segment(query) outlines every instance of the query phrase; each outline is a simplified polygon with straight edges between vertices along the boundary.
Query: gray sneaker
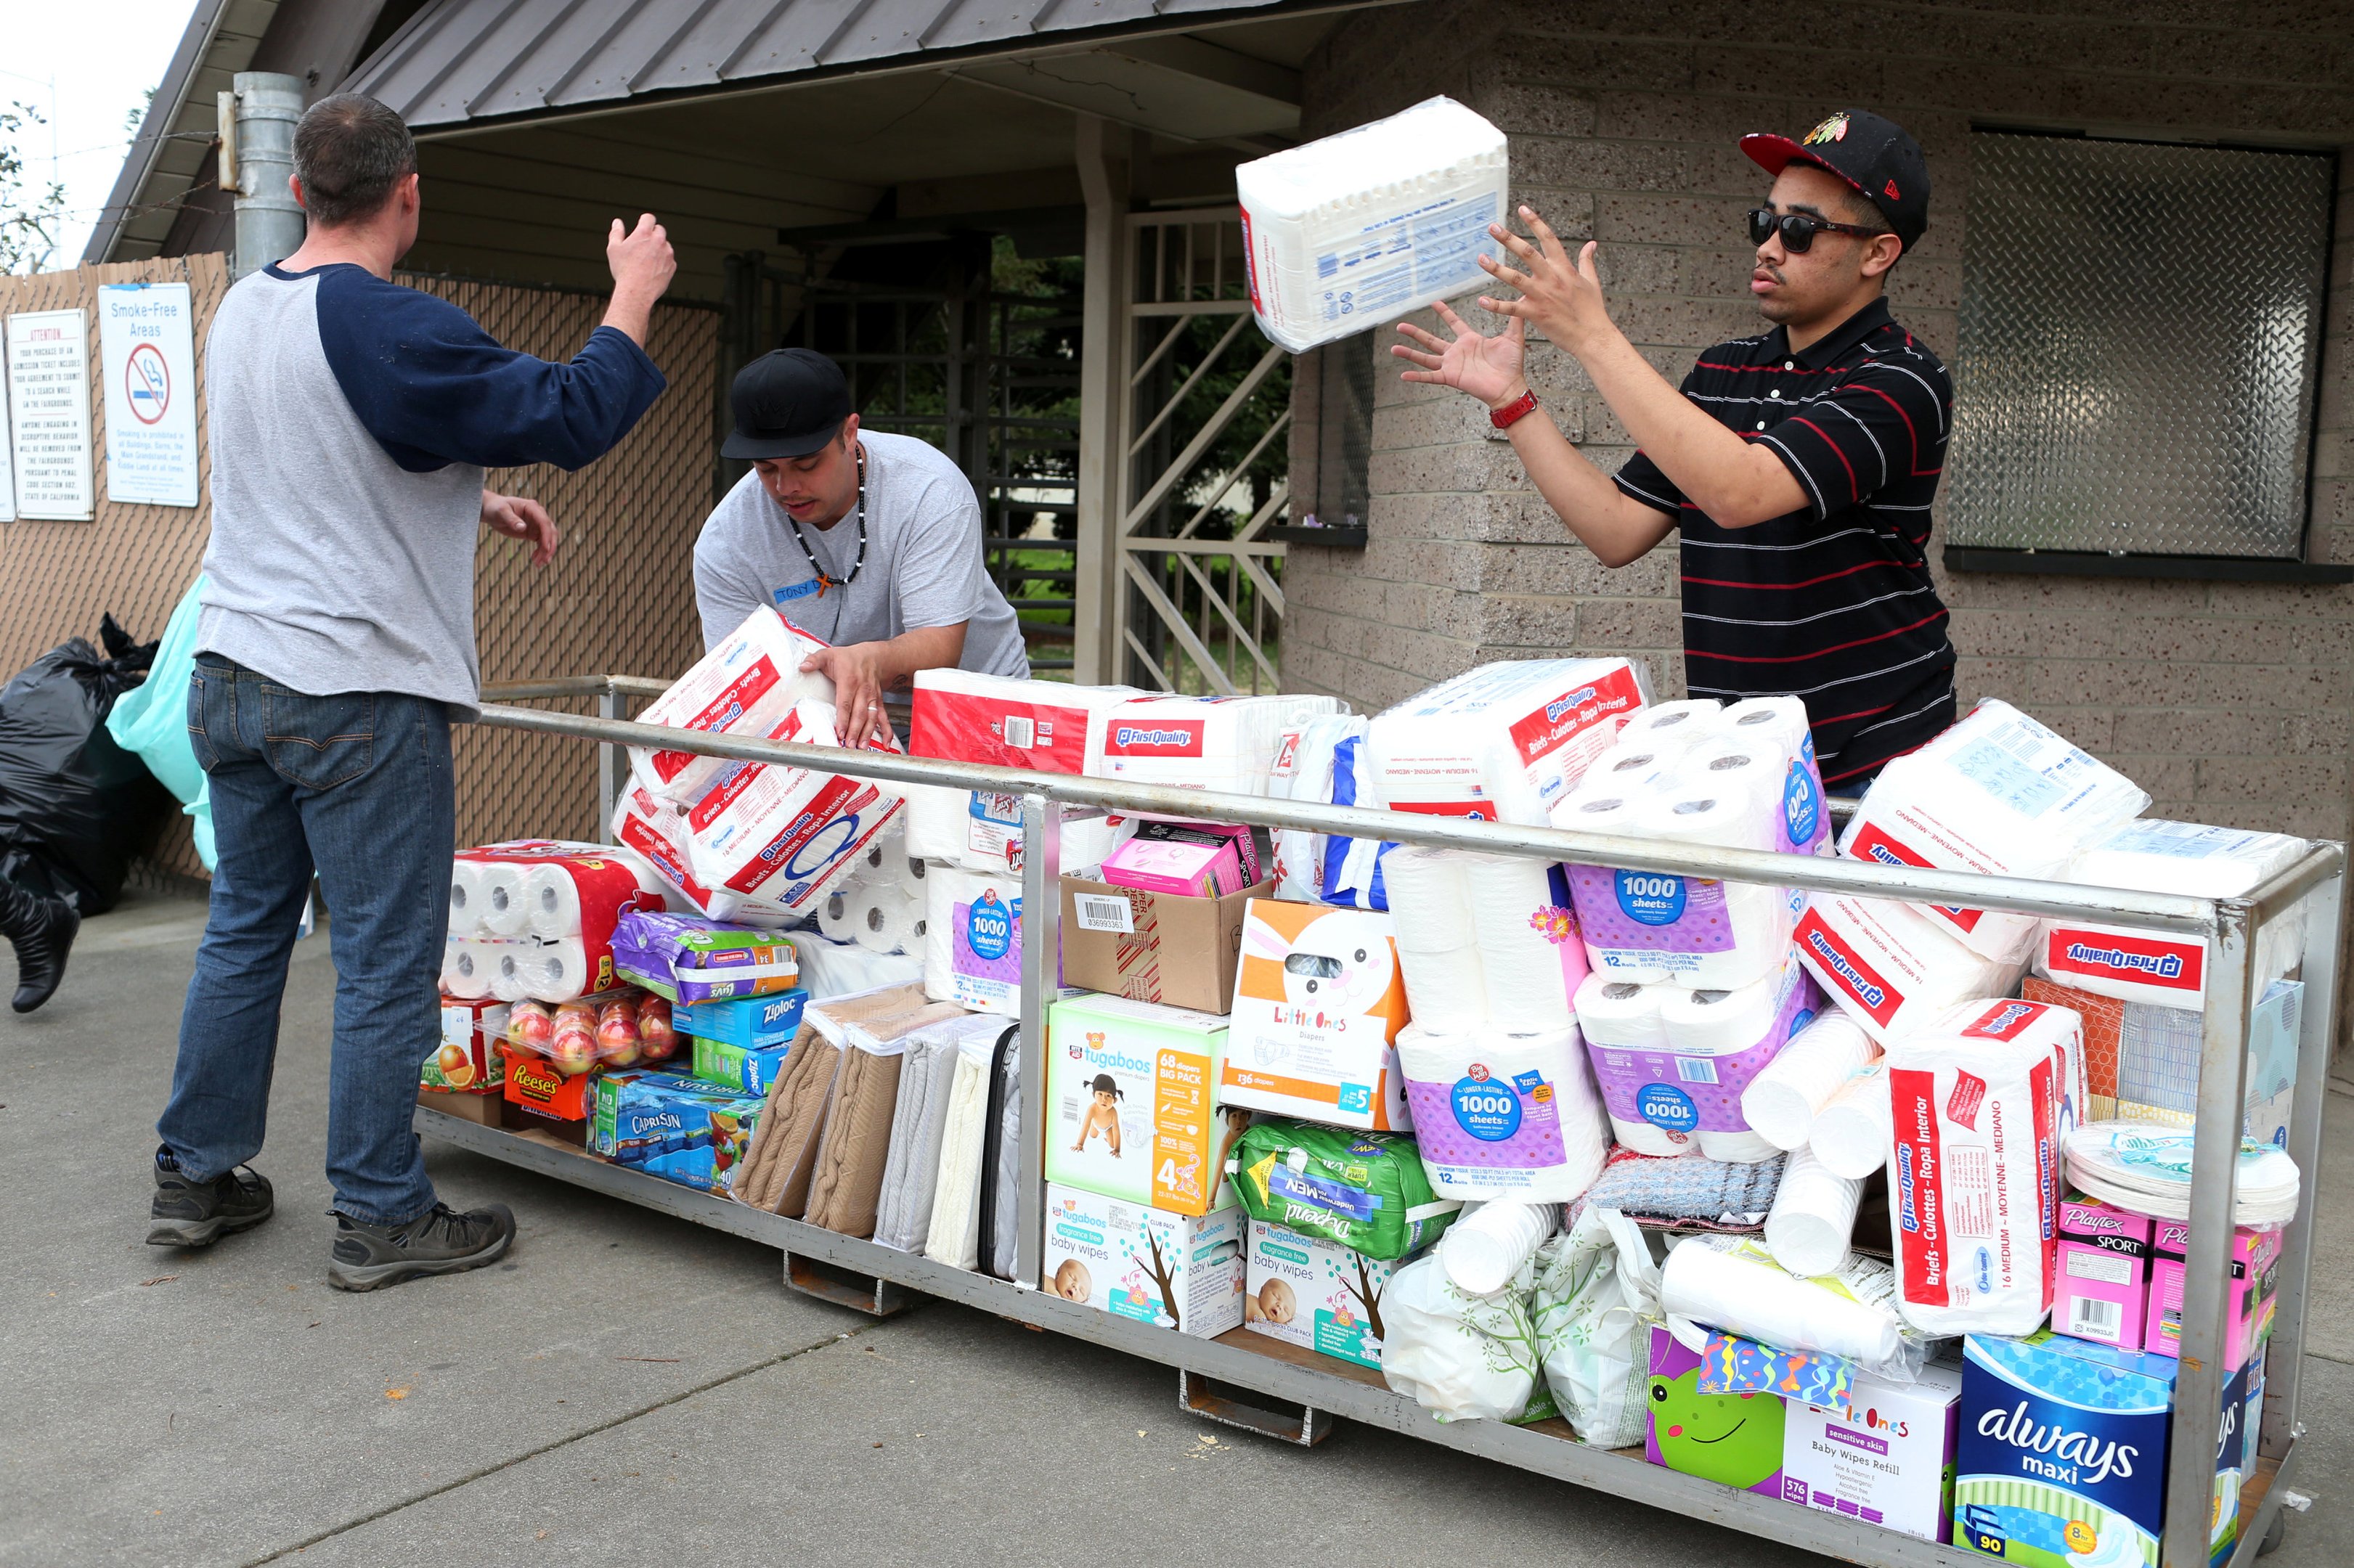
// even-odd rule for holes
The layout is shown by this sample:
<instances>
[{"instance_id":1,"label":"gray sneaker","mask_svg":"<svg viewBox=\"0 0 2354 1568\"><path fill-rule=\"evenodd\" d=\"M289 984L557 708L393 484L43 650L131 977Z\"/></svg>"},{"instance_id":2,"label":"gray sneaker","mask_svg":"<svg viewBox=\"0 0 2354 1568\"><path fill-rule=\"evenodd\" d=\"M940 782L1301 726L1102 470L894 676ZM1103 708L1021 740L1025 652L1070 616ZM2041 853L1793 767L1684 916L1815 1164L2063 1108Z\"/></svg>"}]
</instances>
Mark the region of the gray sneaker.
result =
<instances>
[{"instance_id":1,"label":"gray sneaker","mask_svg":"<svg viewBox=\"0 0 2354 1568\"><path fill-rule=\"evenodd\" d=\"M224 1235L249 1229L270 1220L274 1211L273 1192L267 1179L242 1165L208 1182L197 1182L186 1177L167 1147L158 1149L154 1165L155 1192L151 1206L151 1226L147 1245L193 1248L207 1246Z\"/></svg>"},{"instance_id":2,"label":"gray sneaker","mask_svg":"<svg viewBox=\"0 0 2354 1568\"><path fill-rule=\"evenodd\" d=\"M366 1224L336 1213L337 1227L327 1276L333 1287L363 1293L421 1276L454 1274L478 1268L498 1260L510 1248L516 1224L508 1206L497 1203L461 1214L439 1202L427 1214L398 1225Z\"/></svg>"}]
</instances>

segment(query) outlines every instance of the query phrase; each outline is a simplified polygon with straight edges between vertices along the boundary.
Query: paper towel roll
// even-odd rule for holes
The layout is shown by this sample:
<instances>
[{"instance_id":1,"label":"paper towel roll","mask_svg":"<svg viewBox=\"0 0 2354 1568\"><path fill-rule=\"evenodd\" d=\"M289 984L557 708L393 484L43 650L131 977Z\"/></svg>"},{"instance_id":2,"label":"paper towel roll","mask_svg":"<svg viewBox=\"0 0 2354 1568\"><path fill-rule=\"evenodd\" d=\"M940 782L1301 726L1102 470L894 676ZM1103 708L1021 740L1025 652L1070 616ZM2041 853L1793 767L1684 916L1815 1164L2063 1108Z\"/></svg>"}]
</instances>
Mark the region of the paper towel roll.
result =
<instances>
[{"instance_id":1,"label":"paper towel roll","mask_svg":"<svg viewBox=\"0 0 2354 1568\"><path fill-rule=\"evenodd\" d=\"M553 1003L572 1001L587 993L595 980L583 942L577 938L526 938L501 948L498 959L498 975L493 985L493 994L504 1001L533 1000Z\"/></svg>"},{"instance_id":2,"label":"paper towel roll","mask_svg":"<svg viewBox=\"0 0 2354 1568\"><path fill-rule=\"evenodd\" d=\"M446 995L463 1000L474 1000L491 995L497 973L496 947L480 938L451 938L445 947L445 960L440 979L440 988Z\"/></svg>"},{"instance_id":3,"label":"paper towel roll","mask_svg":"<svg viewBox=\"0 0 2354 1568\"><path fill-rule=\"evenodd\" d=\"M1416 1022L1400 1033L1395 1048L1422 1162L1436 1192L1447 1198L1565 1202L1583 1193L1599 1174L1607 1154L1604 1111L1580 1036L1574 1025L1533 1033L1511 1033L1487 1022L1434 1027Z\"/></svg>"},{"instance_id":4,"label":"paper towel roll","mask_svg":"<svg viewBox=\"0 0 2354 1568\"><path fill-rule=\"evenodd\" d=\"M1658 705L1637 713L1621 729L1618 737L1621 744L1638 737L1654 737L1687 744L1721 728L1723 705L1714 699L1689 699Z\"/></svg>"},{"instance_id":5,"label":"paper towel roll","mask_svg":"<svg viewBox=\"0 0 2354 1568\"><path fill-rule=\"evenodd\" d=\"M928 863L922 856L908 853L903 853L894 858L891 866L893 879L901 891L921 906L927 891Z\"/></svg>"},{"instance_id":6,"label":"paper towel roll","mask_svg":"<svg viewBox=\"0 0 2354 1568\"><path fill-rule=\"evenodd\" d=\"M1577 1020L1591 1055L1610 1050L1664 1051L1670 1047L1660 1014L1663 999L1679 989L1664 985L1640 985L1594 972L1581 983L1575 999ZM1649 1122L1610 1114L1607 1118L1614 1137L1621 1146L1649 1156L1672 1157L1696 1151L1690 1135L1677 1135Z\"/></svg>"},{"instance_id":7,"label":"paper towel roll","mask_svg":"<svg viewBox=\"0 0 2354 1568\"><path fill-rule=\"evenodd\" d=\"M1787 757L1798 757L1810 736L1809 720L1803 701L1793 695L1746 698L1725 707L1718 733L1744 739L1763 736L1771 739Z\"/></svg>"},{"instance_id":8,"label":"paper towel roll","mask_svg":"<svg viewBox=\"0 0 2354 1568\"><path fill-rule=\"evenodd\" d=\"M1478 947L1489 1019L1508 1031L1528 1033L1558 1028L1571 1020L1574 993L1588 970L1568 904L1567 888L1555 867L1521 856L1466 855L1461 857L1469 925Z\"/></svg>"},{"instance_id":9,"label":"paper towel roll","mask_svg":"<svg viewBox=\"0 0 2354 1568\"><path fill-rule=\"evenodd\" d=\"M1436 1248L1440 1263L1450 1282L1466 1294L1485 1297L1502 1290L1532 1258L1539 1245L1556 1230L1561 1209L1554 1203L1537 1204L1500 1198L1479 1203L1464 1211L1442 1236Z\"/></svg>"},{"instance_id":10,"label":"paper towel roll","mask_svg":"<svg viewBox=\"0 0 2354 1568\"><path fill-rule=\"evenodd\" d=\"M457 858L452 863L448 934L452 938L472 937L481 931L481 919L487 907L482 892L483 862Z\"/></svg>"},{"instance_id":11,"label":"paper towel roll","mask_svg":"<svg viewBox=\"0 0 2354 1568\"><path fill-rule=\"evenodd\" d=\"M527 928L528 910L523 885L532 867L510 862L485 863L481 880L482 929L489 934L508 937L520 936Z\"/></svg>"},{"instance_id":12,"label":"paper towel roll","mask_svg":"<svg viewBox=\"0 0 2354 1568\"><path fill-rule=\"evenodd\" d=\"M1683 1054L1718 1056L1735 1054L1759 1044L1772 1029L1785 995L1785 976L1779 969L1764 979L1734 990L1671 990L1660 999L1660 1021L1670 1049Z\"/></svg>"},{"instance_id":13,"label":"paper towel roll","mask_svg":"<svg viewBox=\"0 0 2354 1568\"><path fill-rule=\"evenodd\" d=\"M1776 780L1739 770L1695 768L1693 757L1688 754L1670 787L1648 795L1634 816L1639 834L1670 842L1760 850L1771 848L1776 826Z\"/></svg>"},{"instance_id":14,"label":"paper towel roll","mask_svg":"<svg viewBox=\"0 0 2354 1568\"><path fill-rule=\"evenodd\" d=\"M1710 1238L1693 1237L1673 1247L1662 1270L1661 1303L1664 1312L1788 1350L1819 1351L1872 1365L1886 1366L1900 1358L1902 1340L1896 1314L1788 1273L1766 1260L1732 1255L1710 1245Z\"/></svg>"},{"instance_id":15,"label":"paper towel roll","mask_svg":"<svg viewBox=\"0 0 2354 1568\"><path fill-rule=\"evenodd\" d=\"M817 906L817 917L820 929L828 939L839 942L855 941L860 908L860 887L854 882L846 882L832 890Z\"/></svg>"},{"instance_id":16,"label":"paper towel roll","mask_svg":"<svg viewBox=\"0 0 2354 1568\"><path fill-rule=\"evenodd\" d=\"M1797 1276L1810 1277L1833 1274L1847 1264L1863 1181L1836 1174L1824 1167L1809 1150L1800 1148L1790 1153L1763 1232L1776 1262Z\"/></svg>"},{"instance_id":17,"label":"paper towel roll","mask_svg":"<svg viewBox=\"0 0 2354 1568\"><path fill-rule=\"evenodd\" d=\"M1879 1057L1878 1047L1843 1013L1828 1009L1808 1024L1751 1083L1742 1095L1742 1112L1751 1128L1781 1150L1797 1150L1808 1145L1816 1114L1836 1096L1854 1072Z\"/></svg>"},{"instance_id":18,"label":"paper towel roll","mask_svg":"<svg viewBox=\"0 0 2354 1568\"><path fill-rule=\"evenodd\" d=\"M872 952L885 954L906 950L915 937L916 916L895 885L887 889L863 887L858 890L853 929L855 944Z\"/></svg>"},{"instance_id":19,"label":"paper towel roll","mask_svg":"<svg viewBox=\"0 0 2354 1568\"><path fill-rule=\"evenodd\" d=\"M1411 1014L1459 1025L1477 1022L1486 1016L1487 979L1472 913L1467 854L1404 845L1384 859L1384 873L1401 972Z\"/></svg>"},{"instance_id":20,"label":"paper towel roll","mask_svg":"<svg viewBox=\"0 0 2354 1568\"><path fill-rule=\"evenodd\" d=\"M1815 1115L1809 1132L1809 1148L1818 1160L1833 1174L1861 1179L1887 1165L1893 1145L1893 1110L1885 1063L1876 1061L1856 1071Z\"/></svg>"}]
</instances>

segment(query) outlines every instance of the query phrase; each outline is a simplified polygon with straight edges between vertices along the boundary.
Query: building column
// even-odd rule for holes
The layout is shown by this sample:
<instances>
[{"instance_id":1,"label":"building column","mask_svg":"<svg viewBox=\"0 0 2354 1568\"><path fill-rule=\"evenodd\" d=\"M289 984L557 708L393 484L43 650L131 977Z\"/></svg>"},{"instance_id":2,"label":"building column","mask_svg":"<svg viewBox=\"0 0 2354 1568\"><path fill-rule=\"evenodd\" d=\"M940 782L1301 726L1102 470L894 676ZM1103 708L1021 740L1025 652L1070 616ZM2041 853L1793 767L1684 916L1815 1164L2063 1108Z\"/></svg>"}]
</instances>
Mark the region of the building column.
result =
<instances>
[{"instance_id":1,"label":"building column","mask_svg":"<svg viewBox=\"0 0 2354 1568\"><path fill-rule=\"evenodd\" d=\"M1117 611L1123 600L1117 538L1128 485L1127 447L1132 410L1128 378L1131 291L1129 217L1134 151L1132 132L1094 116L1077 118L1076 162L1086 204L1080 415L1074 620L1073 680L1087 684L1113 683L1123 667Z\"/></svg>"}]
</instances>

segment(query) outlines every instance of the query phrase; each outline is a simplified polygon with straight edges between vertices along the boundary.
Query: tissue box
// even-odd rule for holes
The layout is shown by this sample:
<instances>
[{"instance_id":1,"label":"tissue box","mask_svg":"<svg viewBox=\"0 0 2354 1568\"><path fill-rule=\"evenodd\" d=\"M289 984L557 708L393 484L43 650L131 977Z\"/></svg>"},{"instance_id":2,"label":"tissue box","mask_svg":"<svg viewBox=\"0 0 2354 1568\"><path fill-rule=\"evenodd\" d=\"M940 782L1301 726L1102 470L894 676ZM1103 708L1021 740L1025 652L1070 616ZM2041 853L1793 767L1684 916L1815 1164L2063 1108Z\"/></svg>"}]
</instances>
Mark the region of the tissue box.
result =
<instances>
[{"instance_id":1,"label":"tissue box","mask_svg":"<svg viewBox=\"0 0 2354 1568\"><path fill-rule=\"evenodd\" d=\"M596 1071L567 1075L559 1071L545 1056L502 1041L497 1047L504 1063L504 1099L531 1117L564 1123L584 1123L593 1115L598 1078Z\"/></svg>"},{"instance_id":2,"label":"tissue box","mask_svg":"<svg viewBox=\"0 0 2354 1568\"><path fill-rule=\"evenodd\" d=\"M1646 1457L1655 1465L1770 1497L1781 1497L1787 1424L1786 1401L1766 1393L1707 1395L1696 1392L1702 1363L1698 1353L1684 1347L1663 1327L1653 1326L1650 1336Z\"/></svg>"},{"instance_id":3,"label":"tissue box","mask_svg":"<svg viewBox=\"0 0 2354 1568\"><path fill-rule=\"evenodd\" d=\"M1250 1221L1243 1300L1245 1328L1324 1354L1378 1370L1381 1364L1383 1325L1380 1306L1392 1275L1412 1258L1391 1262L1371 1258L1329 1240L1309 1236L1267 1221Z\"/></svg>"},{"instance_id":4,"label":"tissue box","mask_svg":"<svg viewBox=\"0 0 2354 1568\"><path fill-rule=\"evenodd\" d=\"M2226 1371L2238 1371L2270 1333L2282 1230L2237 1227L2231 1262L2232 1287L2224 1351ZM2169 1358L2179 1355L2189 1226L2181 1222L2155 1221L2145 1334L2140 1349Z\"/></svg>"},{"instance_id":5,"label":"tissue box","mask_svg":"<svg viewBox=\"0 0 2354 1568\"><path fill-rule=\"evenodd\" d=\"M2056 1273L2052 1326L2063 1335L2130 1349L2142 1347L2145 1335L2145 1310L2148 1296L2154 1219L2079 1196L2063 1201L2059 1211Z\"/></svg>"},{"instance_id":6,"label":"tissue box","mask_svg":"<svg viewBox=\"0 0 2354 1568\"><path fill-rule=\"evenodd\" d=\"M1050 1181L1046 1187L1042 1286L1061 1298L1195 1336L1210 1339L1242 1325L1245 1266L1241 1210L1228 1206L1204 1215L1182 1215Z\"/></svg>"},{"instance_id":7,"label":"tissue box","mask_svg":"<svg viewBox=\"0 0 2354 1568\"><path fill-rule=\"evenodd\" d=\"M1850 1409L1845 1413L1785 1400L1782 1498L1931 1541L1947 1542L1962 1378L1960 1368L1931 1362L1912 1385L1897 1385L1859 1372L1852 1380Z\"/></svg>"},{"instance_id":8,"label":"tissue box","mask_svg":"<svg viewBox=\"0 0 2354 1568\"><path fill-rule=\"evenodd\" d=\"M1062 979L1070 986L1211 1013L1225 1014L1231 1006L1243 928L1250 899L1273 891L1267 883L1215 899L1167 895L1067 876L1062 881Z\"/></svg>"},{"instance_id":9,"label":"tissue box","mask_svg":"<svg viewBox=\"0 0 2354 1568\"><path fill-rule=\"evenodd\" d=\"M1974 1334L1967 1336L1953 1502L1953 1544L2014 1563L2126 1568L2163 1560L2159 1555L2176 1363L2171 1358L2117 1349L2041 1330L2022 1340ZM2211 1560L2225 1555L2238 1530L2238 1489L2246 1462L2245 1421L2253 1368L2244 1367L2226 1381L2217 1421L2215 1483L2209 1547Z\"/></svg>"},{"instance_id":10,"label":"tissue box","mask_svg":"<svg viewBox=\"0 0 2354 1568\"><path fill-rule=\"evenodd\" d=\"M1219 896L1240 891L1248 881L1232 835L1202 832L1167 823L1143 823L1135 837L1115 848L1101 863L1101 879L1108 884L1156 893L1200 897Z\"/></svg>"},{"instance_id":11,"label":"tissue box","mask_svg":"<svg viewBox=\"0 0 2354 1568\"><path fill-rule=\"evenodd\" d=\"M496 1043L506 1033L511 1004L489 999L465 1000L443 996L441 1000L441 1045L421 1066L420 1086L426 1088L486 1095L501 1088L504 1073Z\"/></svg>"},{"instance_id":12,"label":"tissue box","mask_svg":"<svg viewBox=\"0 0 2354 1568\"><path fill-rule=\"evenodd\" d=\"M1214 1103L1228 1031L1225 1018L1116 997L1091 995L1058 1001L1049 1011L1045 1177L1053 1182L1182 1215L1198 1215L1236 1202L1232 1184L1222 1176L1227 1145L1247 1119L1238 1113L1220 1117Z\"/></svg>"},{"instance_id":13,"label":"tissue box","mask_svg":"<svg viewBox=\"0 0 2354 1568\"><path fill-rule=\"evenodd\" d=\"M1350 1129L1404 1130L1412 1127L1394 1042L1409 1017L1388 914L1253 897L1246 909L1232 1010L1232 1033L1219 1083L1220 1103L1288 1114Z\"/></svg>"}]
</instances>

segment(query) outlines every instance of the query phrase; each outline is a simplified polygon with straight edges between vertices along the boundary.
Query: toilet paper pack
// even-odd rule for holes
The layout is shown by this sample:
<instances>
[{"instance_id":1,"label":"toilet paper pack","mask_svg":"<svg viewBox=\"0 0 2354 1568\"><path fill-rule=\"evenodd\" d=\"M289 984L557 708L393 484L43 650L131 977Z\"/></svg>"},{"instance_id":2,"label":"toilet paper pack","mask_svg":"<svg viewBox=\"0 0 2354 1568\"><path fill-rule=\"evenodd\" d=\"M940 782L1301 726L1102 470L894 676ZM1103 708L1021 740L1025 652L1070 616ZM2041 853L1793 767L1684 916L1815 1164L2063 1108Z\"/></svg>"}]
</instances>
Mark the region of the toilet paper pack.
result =
<instances>
[{"instance_id":1,"label":"toilet paper pack","mask_svg":"<svg viewBox=\"0 0 2354 1568\"><path fill-rule=\"evenodd\" d=\"M1373 1258L1324 1238L1310 1236L1269 1221L1251 1220L1247 1240L1244 1327L1305 1349L1374 1369L1381 1367L1383 1321L1380 1309L1390 1277L1411 1258L1389 1261Z\"/></svg>"},{"instance_id":2,"label":"toilet paper pack","mask_svg":"<svg viewBox=\"0 0 2354 1568\"><path fill-rule=\"evenodd\" d=\"M1267 795L1284 738L1314 717L1345 711L1341 699L1313 694L1253 696L1141 696L1096 709L1090 715L1086 759L1087 776L1172 788L1249 795Z\"/></svg>"},{"instance_id":3,"label":"toilet paper pack","mask_svg":"<svg viewBox=\"0 0 2354 1568\"><path fill-rule=\"evenodd\" d=\"M928 877L923 945L926 994L933 1000L951 1002L973 1012L1018 1017L1022 1002L1023 938L1021 882L1017 879L991 877L943 866Z\"/></svg>"},{"instance_id":4,"label":"toilet paper pack","mask_svg":"<svg viewBox=\"0 0 2354 1568\"><path fill-rule=\"evenodd\" d=\"M832 681L822 673L801 672L802 661L830 645L802 631L768 605L759 607L640 715L639 723L720 734L781 739L806 738L771 733L799 703L832 701ZM634 747L629 748L632 774L654 797L693 803L726 774L747 765L728 758Z\"/></svg>"},{"instance_id":5,"label":"toilet paper pack","mask_svg":"<svg viewBox=\"0 0 2354 1568\"><path fill-rule=\"evenodd\" d=\"M1656 1152L1678 1154L1696 1149L1702 1133L1749 1133L1740 1101L1749 1083L1815 1015L1823 1001L1803 969L1787 960L1781 970L1739 1001L1713 1004L1748 1022L1707 1036L1681 1030L1681 1040L1661 1026L1659 1045L1649 1047L1603 1044L1589 1036L1586 1049L1608 1118L1630 1128L1649 1128L1665 1143ZM1687 999L1693 993L1667 989L1668 1000Z\"/></svg>"},{"instance_id":6,"label":"toilet paper pack","mask_svg":"<svg viewBox=\"0 0 2354 1568\"><path fill-rule=\"evenodd\" d=\"M1372 720L1368 736L1381 799L1394 810L1545 826L1548 810L1575 788L1591 764L1612 745L1621 721L1642 709L1648 699L1648 684L1639 667L1621 658L1505 662L1476 667L1399 704Z\"/></svg>"},{"instance_id":7,"label":"toilet paper pack","mask_svg":"<svg viewBox=\"0 0 2354 1568\"><path fill-rule=\"evenodd\" d=\"M812 912L826 887L883 830L902 806L897 789L848 776L778 764L743 764L709 789L685 813L689 863L695 878L716 892L758 898L797 915ZM771 726L772 739L834 748L833 711L830 704L805 701ZM868 744L871 750L896 753L897 742L878 737Z\"/></svg>"},{"instance_id":8,"label":"toilet paper pack","mask_svg":"<svg viewBox=\"0 0 2354 1568\"><path fill-rule=\"evenodd\" d=\"M1580 1196L1600 1173L1609 1143L1600 1097L1575 1023L1535 1033L1513 1033L1489 1023L1456 1033L1410 1023L1398 1041L1398 1054L1424 1168L1441 1196L1469 1200L1511 1199L1526 1202L1564 1202Z\"/></svg>"},{"instance_id":9,"label":"toilet paper pack","mask_svg":"<svg viewBox=\"0 0 2354 1568\"><path fill-rule=\"evenodd\" d=\"M2012 1000L1993 1000L1953 1008L1925 1030L1890 1045L1886 1058L1895 1140L1887 1168L1903 1316L1925 1333L2028 1334L2044 1323L2053 1289L2064 1088L2082 1053L2080 1022L2067 1010Z\"/></svg>"},{"instance_id":10,"label":"toilet paper pack","mask_svg":"<svg viewBox=\"0 0 2354 1568\"><path fill-rule=\"evenodd\" d=\"M1796 952L1830 998L1882 1046L1917 1029L1958 1001L2008 994L2019 980L2022 963L1988 959L1970 950L1908 903L1819 893L1812 896L1794 932Z\"/></svg>"},{"instance_id":11,"label":"toilet paper pack","mask_svg":"<svg viewBox=\"0 0 2354 1568\"><path fill-rule=\"evenodd\" d=\"M1501 252L1488 228L1505 217L1510 154L1504 132L1457 101L1436 96L1397 114L1242 164L1235 171L1251 302L1262 332L1294 353L1372 327L1487 282L1478 260Z\"/></svg>"},{"instance_id":12,"label":"toilet paper pack","mask_svg":"<svg viewBox=\"0 0 2354 1568\"><path fill-rule=\"evenodd\" d=\"M1247 1123L1246 1115L1216 1111L1219 1069L1228 1045L1226 1018L1117 997L1087 994L1059 1001L1050 1008L1045 1171L1046 1180L1179 1214L1200 1214L1235 1202L1235 1188L1223 1175L1227 1150Z\"/></svg>"},{"instance_id":13,"label":"toilet paper pack","mask_svg":"<svg viewBox=\"0 0 2354 1568\"><path fill-rule=\"evenodd\" d=\"M951 667L920 671L914 676L908 747L911 756L1069 775L1085 774L1090 722L1096 714L1147 694L1127 686L1084 686L1066 683L1000 677Z\"/></svg>"},{"instance_id":14,"label":"toilet paper pack","mask_svg":"<svg viewBox=\"0 0 2354 1568\"><path fill-rule=\"evenodd\" d=\"M1071 1301L1195 1336L1211 1338L1242 1325L1245 1271L1242 1211L1230 1205L1204 1215L1178 1214L1052 1181L1046 1186L1041 1284L1045 1290Z\"/></svg>"},{"instance_id":15,"label":"toilet paper pack","mask_svg":"<svg viewBox=\"0 0 2354 1568\"><path fill-rule=\"evenodd\" d=\"M1903 865L2038 878L2059 876L2081 846L2147 810L2151 799L2137 785L2007 704L1989 698L1922 749L1892 761L1872 785L1841 839L1840 853L1850 858ZM2007 961L2023 959L2034 937L2034 916L1921 904L1914 906L1977 954Z\"/></svg>"},{"instance_id":16,"label":"toilet paper pack","mask_svg":"<svg viewBox=\"0 0 2354 1568\"><path fill-rule=\"evenodd\" d=\"M987 874L1018 875L1023 868L1023 821L1022 796L1005 792L910 785L907 792L907 849L915 856ZM1060 815L1061 871L1067 875L1091 875L1113 850L1135 832L1136 819L1065 805Z\"/></svg>"},{"instance_id":17,"label":"toilet paper pack","mask_svg":"<svg viewBox=\"0 0 2354 1568\"><path fill-rule=\"evenodd\" d=\"M1351 1128L1393 1130L1412 1127L1394 1042L1409 1017L1388 915L1254 897L1246 909L1232 1010L1232 1032L1218 1086L1222 1104L1284 1113Z\"/></svg>"}]
</instances>

